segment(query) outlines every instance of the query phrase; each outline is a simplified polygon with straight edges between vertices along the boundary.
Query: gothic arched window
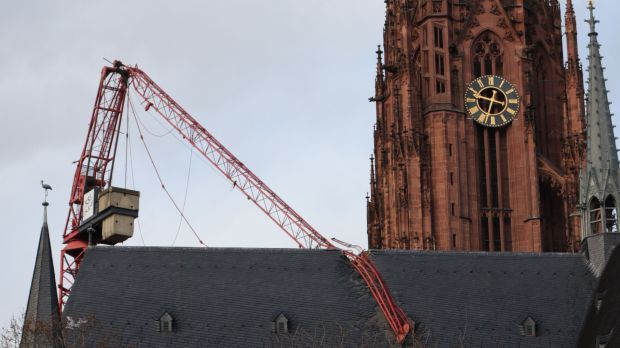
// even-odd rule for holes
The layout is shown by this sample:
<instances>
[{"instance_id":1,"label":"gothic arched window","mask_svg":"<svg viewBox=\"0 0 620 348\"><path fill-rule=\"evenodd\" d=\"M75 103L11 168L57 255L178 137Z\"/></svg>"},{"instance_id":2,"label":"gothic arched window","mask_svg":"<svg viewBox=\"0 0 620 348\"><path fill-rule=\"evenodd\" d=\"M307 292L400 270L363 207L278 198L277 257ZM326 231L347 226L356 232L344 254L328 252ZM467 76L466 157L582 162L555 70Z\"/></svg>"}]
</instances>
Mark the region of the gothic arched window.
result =
<instances>
[{"instance_id":1,"label":"gothic arched window","mask_svg":"<svg viewBox=\"0 0 620 348\"><path fill-rule=\"evenodd\" d=\"M611 233L618 233L618 226L617 222L618 220L616 204L614 197L610 194L605 201L605 209L606 231L604 232Z\"/></svg>"},{"instance_id":2,"label":"gothic arched window","mask_svg":"<svg viewBox=\"0 0 620 348\"><path fill-rule=\"evenodd\" d=\"M486 31L477 38L473 45L473 68L474 78L485 75L503 75L503 50L501 41L497 35L489 31Z\"/></svg>"},{"instance_id":3,"label":"gothic arched window","mask_svg":"<svg viewBox=\"0 0 620 348\"><path fill-rule=\"evenodd\" d=\"M589 212L590 210L590 221L591 233L593 234L602 233L602 211L601 206L599 200L594 196L590 202Z\"/></svg>"}]
</instances>

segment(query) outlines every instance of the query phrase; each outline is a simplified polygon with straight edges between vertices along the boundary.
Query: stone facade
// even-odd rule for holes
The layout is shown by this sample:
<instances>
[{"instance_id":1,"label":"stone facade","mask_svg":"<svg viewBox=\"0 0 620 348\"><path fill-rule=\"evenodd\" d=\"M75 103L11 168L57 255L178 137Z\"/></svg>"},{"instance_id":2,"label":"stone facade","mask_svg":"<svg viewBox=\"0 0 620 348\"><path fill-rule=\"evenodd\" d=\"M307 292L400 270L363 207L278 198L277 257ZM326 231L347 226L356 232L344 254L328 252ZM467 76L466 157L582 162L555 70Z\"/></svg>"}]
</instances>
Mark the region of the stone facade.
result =
<instances>
[{"instance_id":1,"label":"stone facade","mask_svg":"<svg viewBox=\"0 0 620 348\"><path fill-rule=\"evenodd\" d=\"M565 15L568 50L568 64L564 61L562 41L562 15L558 1L494 0L431 1L419 0L387 0L383 51L378 50L375 102L377 119L374 134L374 154L371 159L371 193L368 203L368 239L370 248L388 248L442 250L476 250L533 252L578 250L581 239L578 204L579 173L585 162L585 136L583 75L577 52L576 21L570 0ZM516 87L520 96L520 109L515 120L504 128L490 128L480 126L467 116L464 106L465 89L472 80L483 75L503 76Z\"/></svg>"}]
</instances>

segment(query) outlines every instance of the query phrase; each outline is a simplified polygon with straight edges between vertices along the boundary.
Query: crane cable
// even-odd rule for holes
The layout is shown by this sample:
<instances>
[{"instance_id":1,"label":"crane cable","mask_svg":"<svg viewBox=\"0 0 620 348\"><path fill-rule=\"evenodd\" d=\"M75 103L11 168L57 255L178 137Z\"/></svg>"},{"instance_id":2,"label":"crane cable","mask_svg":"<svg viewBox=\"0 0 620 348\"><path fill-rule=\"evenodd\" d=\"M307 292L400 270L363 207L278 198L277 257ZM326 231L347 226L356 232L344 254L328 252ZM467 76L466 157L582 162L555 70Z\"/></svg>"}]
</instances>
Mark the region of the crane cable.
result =
<instances>
[{"instance_id":1,"label":"crane cable","mask_svg":"<svg viewBox=\"0 0 620 348\"><path fill-rule=\"evenodd\" d=\"M167 189L162 179L158 169L153 158L144 138L135 110L132 100L129 101L130 108L140 136L140 139L144 146L153 168L162 188L172 203L179 213L181 217L185 222L197 239L200 244L206 247L208 247L202 240L187 219L170 193ZM130 98L128 94L128 99Z\"/></svg>"},{"instance_id":2,"label":"crane cable","mask_svg":"<svg viewBox=\"0 0 620 348\"><path fill-rule=\"evenodd\" d=\"M136 190L135 189L135 175L133 163L134 163L133 158L133 152L129 135L129 119L127 116L126 120L127 124L126 153L128 153L129 164L131 171L131 177L132 189ZM144 240L140 220L138 217L136 220L140 237L143 245L144 247L146 244Z\"/></svg>"},{"instance_id":3,"label":"crane cable","mask_svg":"<svg viewBox=\"0 0 620 348\"><path fill-rule=\"evenodd\" d=\"M201 156L196 156L200 161L205 164L207 168L225 181L229 182L228 178L223 174L219 171L214 168L212 163L208 162L205 158ZM172 132L175 128L171 128L163 134L166 135L171 135L181 145L189 150L194 151L194 147L188 145L187 142L179 138L176 132ZM165 130L169 127L164 123L157 117L156 117L151 113L147 112L146 114L148 115ZM143 125L141 126L145 127L143 120L139 119L137 120ZM231 191L235 188L234 184Z\"/></svg>"},{"instance_id":4,"label":"crane cable","mask_svg":"<svg viewBox=\"0 0 620 348\"><path fill-rule=\"evenodd\" d=\"M131 151L130 134L130 125L129 118L127 117L124 119L126 128L124 133L125 137L125 157L124 180L124 188L127 189L128 170L131 165L131 175L132 189L135 190L135 178L133 166L133 159ZM146 245L144 240L140 222L140 220L136 218L136 223L138 227L138 230L143 247ZM129 110L129 98L127 98L126 105L126 110ZM119 131L119 134L123 134L123 133Z\"/></svg>"},{"instance_id":5,"label":"crane cable","mask_svg":"<svg viewBox=\"0 0 620 348\"><path fill-rule=\"evenodd\" d=\"M182 208L182 212L186 211L185 210L188 195L188 191L190 180L190 176L192 167L193 149L190 148L190 154L186 183L184 196ZM176 234L172 243L172 247L173 246L175 245L181 229L183 220L180 218Z\"/></svg>"}]
</instances>

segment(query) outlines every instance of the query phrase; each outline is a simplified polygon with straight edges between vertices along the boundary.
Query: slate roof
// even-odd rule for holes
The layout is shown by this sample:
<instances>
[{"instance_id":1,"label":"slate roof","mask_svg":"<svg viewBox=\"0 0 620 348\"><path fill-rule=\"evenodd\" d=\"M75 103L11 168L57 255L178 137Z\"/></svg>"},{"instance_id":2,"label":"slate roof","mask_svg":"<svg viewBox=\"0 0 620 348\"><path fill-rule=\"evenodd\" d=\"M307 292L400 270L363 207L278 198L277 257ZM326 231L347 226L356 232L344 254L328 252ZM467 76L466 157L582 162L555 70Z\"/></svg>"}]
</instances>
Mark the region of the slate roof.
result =
<instances>
[{"instance_id":1,"label":"slate roof","mask_svg":"<svg viewBox=\"0 0 620 348\"><path fill-rule=\"evenodd\" d=\"M620 273L620 248L615 248L604 270L594 296L592 298L583 330L580 335L578 347L587 347L598 348L597 339L605 337L608 341L607 347L620 347L620 280L618 276ZM600 307L598 310L596 304L597 300L600 300Z\"/></svg>"},{"instance_id":2,"label":"slate roof","mask_svg":"<svg viewBox=\"0 0 620 348\"><path fill-rule=\"evenodd\" d=\"M112 340L115 344L142 347L199 346L222 347L319 346L336 346L342 340L347 347L389 347L393 337L364 284L341 254L334 250L202 248L110 247L95 247L88 250L64 313L65 318L78 323L80 318L89 320L88 340ZM478 347L572 347L576 342L596 281L580 254L540 254L373 251L372 257L397 301L416 323L416 338L425 341L428 347L451 347L461 343ZM282 312L289 320L290 334L272 334L272 322ZM521 337L519 325L529 316L537 322L537 337ZM174 333L159 333L157 320L166 311L174 317Z\"/></svg>"}]
</instances>

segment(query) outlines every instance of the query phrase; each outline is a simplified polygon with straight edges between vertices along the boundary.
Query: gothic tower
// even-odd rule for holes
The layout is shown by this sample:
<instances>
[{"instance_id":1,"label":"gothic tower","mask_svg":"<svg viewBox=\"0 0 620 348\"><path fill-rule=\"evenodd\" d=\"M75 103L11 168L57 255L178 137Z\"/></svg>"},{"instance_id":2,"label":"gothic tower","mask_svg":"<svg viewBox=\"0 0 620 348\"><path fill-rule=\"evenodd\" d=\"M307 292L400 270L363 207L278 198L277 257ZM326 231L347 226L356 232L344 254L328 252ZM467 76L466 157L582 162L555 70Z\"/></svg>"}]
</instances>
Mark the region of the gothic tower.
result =
<instances>
[{"instance_id":1,"label":"gothic tower","mask_svg":"<svg viewBox=\"0 0 620 348\"><path fill-rule=\"evenodd\" d=\"M566 14L568 61L566 65L563 57L561 12L558 0L387 0L383 50L377 50L376 92L370 100L376 103L377 118L374 133L374 154L371 159L371 194L367 205L369 247L444 250L530 251L571 251L577 249L580 241L579 198L579 172L584 163L585 133L582 73L578 55L575 18L570 0Z\"/></svg>"},{"instance_id":2,"label":"gothic tower","mask_svg":"<svg viewBox=\"0 0 620 348\"><path fill-rule=\"evenodd\" d=\"M618 203L620 199L620 179L618 155L611 117L602 61L596 28L597 21L594 16L594 5L590 2L590 17L588 21L590 28L589 57L589 71L587 102L587 138L586 165L582 173L580 183L580 200L582 211L582 235L586 252L597 270L601 271L612 250L620 240L618 232Z\"/></svg>"}]
</instances>

